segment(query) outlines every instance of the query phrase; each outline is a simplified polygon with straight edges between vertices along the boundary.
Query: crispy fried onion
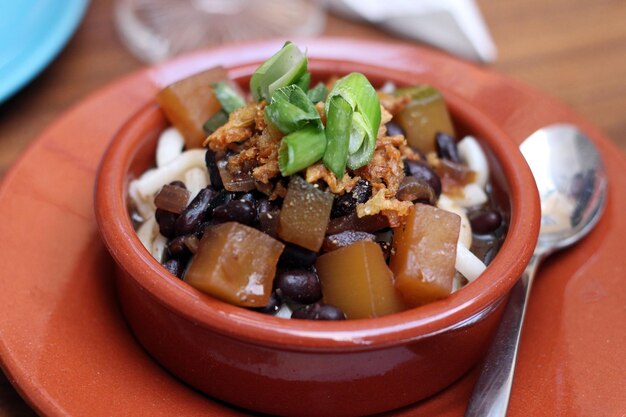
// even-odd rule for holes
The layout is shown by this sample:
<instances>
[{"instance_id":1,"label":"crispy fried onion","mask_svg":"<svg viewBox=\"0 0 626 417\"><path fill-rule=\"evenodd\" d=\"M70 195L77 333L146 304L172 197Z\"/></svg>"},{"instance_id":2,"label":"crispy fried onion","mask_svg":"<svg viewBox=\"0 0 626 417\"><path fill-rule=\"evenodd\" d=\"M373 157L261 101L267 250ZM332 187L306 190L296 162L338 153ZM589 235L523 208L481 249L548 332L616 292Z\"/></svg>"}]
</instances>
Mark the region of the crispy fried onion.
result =
<instances>
[{"instance_id":1,"label":"crispy fried onion","mask_svg":"<svg viewBox=\"0 0 626 417\"><path fill-rule=\"evenodd\" d=\"M321 162L315 164L310 166L306 169L305 178L307 182L312 183L322 180L327 184L330 191L336 194L342 194L346 192L350 192L354 187L360 178L358 176L352 177L347 173L344 174L343 178L339 181L334 174L327 169Z\"/></svg>"},{"instance_id":2,"label":"crispy fried onion","mask_svg":"<svg viewBox=\"0 0 626 417\"><path fill-rule=\"evenodd\" d=\"M324 182L332 193L340 195L351 191L361 178L371 182L374 195L370 200L357 206L358 217L380 213L387 217L391 226L399 226L408 212L411 202L396 200L395 195L404 177L404 168L403 159L420 159L420 156L411 149L402 135L388 136L386 124L409 103L406 98L380 93L381 105L381 122L378 133L374 154L368 165L346 173L340 180L319 161L305 170L305 180L310 183ZM230 114L229 121L206 138L204 145L215 151L235 151L228 161L228 170L232 172L251 171L255 180L270 187L267 191L274 198L282 196L284 190L272 189L271 180L279 176L278 153L282 136L281 132L266 123L264 116L265 102L256 103L252 102ZM321 101L315 107L325 120L324 105Z\"/></svg>"}]
</instances>

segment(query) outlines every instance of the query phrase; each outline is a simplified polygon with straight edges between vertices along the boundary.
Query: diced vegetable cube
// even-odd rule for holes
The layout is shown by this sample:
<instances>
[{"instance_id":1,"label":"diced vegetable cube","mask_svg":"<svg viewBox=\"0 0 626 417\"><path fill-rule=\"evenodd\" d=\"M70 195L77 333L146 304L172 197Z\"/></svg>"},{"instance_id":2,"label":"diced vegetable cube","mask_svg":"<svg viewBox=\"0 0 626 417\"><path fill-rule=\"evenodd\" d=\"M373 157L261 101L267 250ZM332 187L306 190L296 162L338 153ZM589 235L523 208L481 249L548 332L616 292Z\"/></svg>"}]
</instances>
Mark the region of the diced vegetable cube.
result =
<instances>
[{"instance_id":1,"label":"diced vegetable cube","mask_svg":"<svg viewBox=\"0 0 626 417\"><path fill-rule=\"evenodd\" d=\"M178 214L182 213L187 206L189 201L190 192L186 189L177 185L166 184L157 195L154 202L157 208L159 209Z\"/></svg>"},{"instance_id":2,"label":"diced vegetable cube","mask_svg":"<svg viewBox=\"0 0 626 417\"><path fill-rule=\"evenodd\" d=\"M236 305L250 307L261 307L268 304L272 290L272 286L278 260L284 248L283 244L264 233L250 227L234 222L229 222L207 228L201 240L196 254L192 260L184 279L187 283L203 292Z\"/></svg>"},{"instance_id":3,"label":"diced vegetable cube","mask_svg":"<svg viewBox=\"0 0 626 417\"><path fill-rule=\"evenodd\" d=\"M418 203L410 211L405 225L394 230L394 250L391 255L390 266L395 276L395 286L407 303L412 306L418 306L445 297L451 293L453 277L455 273L456 247L460 229L460 217L456 214L427 205Z\"/></svg>"},{"instance_id":4,"label":"diced vegetable cube","mask_svg":"<svg viewBox=\"0 0 626 417\"><path fill-rule=\"evenodd\" d=\"M453 126L446 105L440 92L434 88L428 85L421 86L409 87L396 90L395 95L411 95L412 101L407 107L394 117L394 121L398 123L404 130L408 144L416 148L425 153L433 152L436 150L435 145L435 136L437 132L443 132L455 137Z\"/></svg>"},{"instance_id":5,"label":"diced vegetable cube","mask_svg":"<svg viewBox=\"0 0 626 417\"><path fill-rule=\"evenodd\" d=\"M277 233L280 238L310 250L317 251L321 248L329 220L333 202L333 194L320 190L297 175L293 175L290 180L287 192L280 213Z\"/></svg>"},{"instance_id":6,"label":"diced vegetable cube","mask_svg":"<svg viewBox=\"0 0 626 417\"><path fill-rule=\"evenodd\" d=\"M215 67L176 82L166 87L157 94L156 99L169 120L184 136L187 148L201 147L206 135L203 129L203 124L222 108L214 93L212 85L217 82L228 80L227 71L221 67Z\"/></svg>"},{"instance_id":7,"label":"diced vegetable cube","mask_svg":"<svg viewBox=\"0 0 626 417\"><path fill-rule=\"evenodd\" d=\"M406 308L393 285L393 276L387 265L382 251L379 245L371 241L363 240L320 256L315 264L321 282L324 302L339 307L346 315L350 319L377 317L401 311Z\"/></svg>"}]
</instances>

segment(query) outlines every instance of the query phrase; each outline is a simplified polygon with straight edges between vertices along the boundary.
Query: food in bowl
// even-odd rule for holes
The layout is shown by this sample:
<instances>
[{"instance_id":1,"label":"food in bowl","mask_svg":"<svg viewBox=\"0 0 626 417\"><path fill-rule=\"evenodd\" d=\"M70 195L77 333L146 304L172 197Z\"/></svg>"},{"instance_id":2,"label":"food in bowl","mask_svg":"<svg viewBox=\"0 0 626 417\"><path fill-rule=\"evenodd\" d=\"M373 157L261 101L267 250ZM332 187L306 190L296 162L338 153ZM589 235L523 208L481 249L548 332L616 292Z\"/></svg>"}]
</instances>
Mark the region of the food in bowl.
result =
<instances>
[{"instance_id":1,"label":"food in bowl","mask_svg":"<svg viewBox=\"0 0 626 417\"><path fill-rule=\"evenodd\" d=\"M196 289L229 303L282 317L329 320L354 319L384 316L441 299L479 276L492 259L506 233L506 225L490 192L487 160L478 142L470 135L456 143L454 127L440 92L428 85L399 88L387 83L378 92L360 72L322 81L311 88L306 56L293 44L289 43L256 70L250 81L250 99L218 68L192 76L163 89L156 97L172 125L161 134L156 153L156 166L131 183L129 189L139 239L163 266Z\"/></svg>"},{"instance_id":2,"label":"food in bowl","mask_svg":"<svg viewBox=\"0 0 626 417\"><path fill-rule=\"evenodd\" d=\"M454 82L447 82L455 63L429 50L386 43L318 39L308 41L308 67L314 83L353 71L364 73L376 88L388 81L405 86L427 81L438 87L444 96L457 135L474 134L479 140L489 163L490 200L496 200L507 225L507 237L495 258L477 280L446 297L406 311L369 319L345 320L287 320L227 303L201 292L171 274L143 247L129 217L129 182L153 166L158 135L170 125L158 103L149 98L122 126L103 157L96 185L95 210L103 241L116 262L114 278L120 309L134 336L156 362L185 383L210 396L243 408L274 415L303 416L335 415L340 416L366 415L397 408L431 396L460 378L481 358L496 327L505 298L531 258L539 227L539 204L531 173L515 143L476 104L459 96L460 87L475 88L468 70L455 73ZM188 75L189 68L199 68L208 62L225 62L230 76L241 86L247 86L261 56L269 56L281 47L274 42L262 42L198 54L150 70L151 79L172 79ZM401 69L395 59L376 59L370 57L400 57L415 69ZM472 93L491 94L482 87ZM205 167L201 151L198 166ZM168 181L163 179L153 195Z\"/></svg>"}]
</instances>

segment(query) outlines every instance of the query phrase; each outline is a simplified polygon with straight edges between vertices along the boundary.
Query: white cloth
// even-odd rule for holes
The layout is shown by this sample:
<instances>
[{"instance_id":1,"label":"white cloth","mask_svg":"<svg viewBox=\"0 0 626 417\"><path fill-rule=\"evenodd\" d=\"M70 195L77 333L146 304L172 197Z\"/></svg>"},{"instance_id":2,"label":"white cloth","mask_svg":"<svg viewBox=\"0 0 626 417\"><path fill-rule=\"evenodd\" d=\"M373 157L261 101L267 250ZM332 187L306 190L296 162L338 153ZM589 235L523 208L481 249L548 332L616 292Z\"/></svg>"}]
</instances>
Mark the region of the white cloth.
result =
<instances>
[{"instance_id":1,"label":"white cloth","mask_svg":"<svg viewBox=\"0 0 626 417\"><path fill-rule=\"evenodd\" d=\"M467 59L483 62L491 62L495 60L497 52L489 31L474 0L332 0L328 3L334 11L351 18L359 18L402 36L423 42L442 49Z\"/></svg>"}]
</instances>

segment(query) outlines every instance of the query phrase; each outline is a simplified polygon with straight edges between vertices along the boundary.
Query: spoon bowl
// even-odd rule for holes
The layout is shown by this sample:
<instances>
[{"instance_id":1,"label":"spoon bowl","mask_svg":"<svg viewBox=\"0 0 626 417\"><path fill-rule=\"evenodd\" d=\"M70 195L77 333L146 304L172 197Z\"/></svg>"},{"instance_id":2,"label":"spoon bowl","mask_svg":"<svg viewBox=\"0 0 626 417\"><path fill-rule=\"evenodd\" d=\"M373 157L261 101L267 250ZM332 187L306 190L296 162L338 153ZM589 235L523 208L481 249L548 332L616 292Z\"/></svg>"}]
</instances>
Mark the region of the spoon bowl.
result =
<instances>
[{"instance_id":1,"label":"spoon bowl","mask_svg":"<svg viewBox=\"0 0 626 417\"><path fill-rule=\"evenodd\" d=\"M519 147L528 164L535 179L541 202L541 223L538 241L532 257L526 269L512 290L492 345L487 354L484 365L469 402L465 417L505 417L512 385L515 364L528 297L538 265L546 257L555 251L576 243L592 230L601 217L606 202L607 188L607 177L603 162L595 145L577 127L567 124L555 124L540 129L527 138Z\"/></svg>"},{"instance_id":2,"label":"spoon bowl","mask_svg":"<svg viewBox=\"0 0 626 417\"><path fill-rule=\"evenodd\" d=\"M598 151L582 132L572 125L564 124L556 124L541 129L531 135L520 145L520 149L526 160L535 178L541 201L541 216L540 236L535 253L540 252L547 254L575 243L595 226L604 208L606 196L606 174Z\"/></svg>"}]
</instances>

